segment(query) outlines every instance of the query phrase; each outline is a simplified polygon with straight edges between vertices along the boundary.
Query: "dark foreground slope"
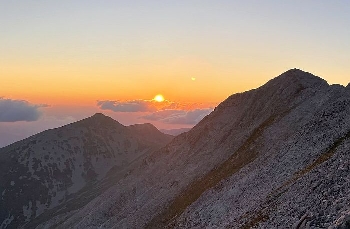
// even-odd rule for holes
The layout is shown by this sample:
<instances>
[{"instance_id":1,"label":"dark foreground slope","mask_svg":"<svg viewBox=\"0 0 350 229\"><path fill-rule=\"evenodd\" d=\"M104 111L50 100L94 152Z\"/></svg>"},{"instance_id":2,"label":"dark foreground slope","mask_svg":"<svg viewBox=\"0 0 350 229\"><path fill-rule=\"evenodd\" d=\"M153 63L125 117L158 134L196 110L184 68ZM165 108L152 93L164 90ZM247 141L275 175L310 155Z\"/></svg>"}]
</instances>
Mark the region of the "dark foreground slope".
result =
<instances>
[{"instance_id":1,"label":"dark foreground slope","mask_svg":"<svg viewBox=\"0 0 350 229\"><path fill-rule=\"evenodd\" d=\"M180 135L165 147L144 158L141 166L131 172L112 187L78 211L73 212L67 217L63 215L55 217L43 224L39 228L60 224L59 228L224 228L248 228L252 227L271 228L292 228L307 222L313 228L345 224L350 211L349 167L350 95L350 88L337 85L331 86L324 80L309 73L294 69L286 72L257 89L233 95L219 105L214 111L188 132Z\"/></svg>"},{"instance_id":2,"label":"dark foreground slope","mask_svg":"<svg viewBox=\"0 0 350 229\"><path fill-rule=\"evenodd\" d=\"M116 182L128 172L137 161L152 151L161 147L168 143L173 138L160 132L153 126L148 124L126 127L114 120L102 114L96 114L91 117L63 127L43 132L4 148L0 149L0 228L16 228L25 224L24 228L32 228L38 223L49 219L56 215L77 209L85 204ZM150 140L150 136L154 136L155 141Z\"/></svg>"}]
</instances>

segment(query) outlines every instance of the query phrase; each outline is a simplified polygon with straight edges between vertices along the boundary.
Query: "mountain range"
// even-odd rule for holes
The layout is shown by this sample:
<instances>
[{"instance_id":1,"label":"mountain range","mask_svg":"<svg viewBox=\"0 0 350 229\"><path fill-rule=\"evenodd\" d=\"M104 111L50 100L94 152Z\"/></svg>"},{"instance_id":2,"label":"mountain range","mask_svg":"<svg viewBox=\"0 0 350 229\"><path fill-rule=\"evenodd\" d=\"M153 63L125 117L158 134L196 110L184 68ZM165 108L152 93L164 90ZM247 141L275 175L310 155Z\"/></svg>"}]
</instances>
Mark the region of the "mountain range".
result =
<instances>
[{"instance_id":1,"label":"mountain range","mask_svg":"<svg viewBox=\"0 0 350 229\"><path fill-rule=\"evenodd\" d=\"M160 132L151 124L134 125L126 127L114 120L102 114L95 114L94 116L60 128L48 130L21 141L0 149L0 190L2 194L0 202L0 214L1 228L15 228L22 225L26 228L28 222L32 223L43 219L47 219L57 214L83 206L92 198L97 195L127 174L129 166L137 163L146 155L170 142L173 137Z\"/></svg>"},{"instance_id":2,"label":"mountain range","mask_svg":"<svg viewBox=\"0 0 350 229\"><path fill-rule=\"evenodd\" d=\"M0 218L1 228L219 228L349 228L350 222L350 86L330 85L323 79L298 69L291 69L274 78L259 88L230 96L216 107L213 111L190 130L175 137L161 133L151 123L126 127L106 116L100 114L60 128L46 131L4 148L0 149Z\"/></svg>"}]
</instances>

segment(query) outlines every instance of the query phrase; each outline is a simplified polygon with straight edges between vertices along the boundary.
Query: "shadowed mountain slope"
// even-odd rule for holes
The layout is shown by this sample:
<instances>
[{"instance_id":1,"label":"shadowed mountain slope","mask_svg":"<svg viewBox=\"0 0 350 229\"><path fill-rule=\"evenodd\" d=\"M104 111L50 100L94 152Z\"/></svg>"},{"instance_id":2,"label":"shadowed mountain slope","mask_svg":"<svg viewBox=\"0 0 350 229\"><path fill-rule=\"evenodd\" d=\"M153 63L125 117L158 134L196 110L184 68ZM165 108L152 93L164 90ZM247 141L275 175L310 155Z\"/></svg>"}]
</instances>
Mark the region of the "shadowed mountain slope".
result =
<instances>
[{"instance_id":1,"label":"shadowed mountain slope","mask_svg":"<svg viewBox=\"0 0 350 229\"><path fill-rule=\"evenodd\" d=\"M137 124L131 125L127 127L134 135L139 137L143 139L144 141L148 141L151 144L156 144L154 145L164 146L164 142L168 142L170 141L168 140L173 138L173 136L160 132L156 127L149 123L144 123L146 124Z\"/></svg>"},{"instance_id":2,"label":"shadowed mountain slope","mask_svg":"<svg viewBox=\"0 0 350 229\"><path fill-rule=\"evenodd\" d=\"M342 205L335 207L325 207L332 201L349 201L350 193L348 188L350 177L348 172L350 117L350 89L338 85L330 86L323 79L297 69L292 69L271 80L260 88L230 96L191 130L178 136L167 146L145 157L141 166L132 171L115 185L81 209L69 216L57 216L39 227L61 224L59 228L203 228L248 228L252 227L273 228L291 228L295 224L309 223L314 228L329 225L341 225L344 218L350 211L349 205ZM342 177L334 188L329 182L339 176ZM344 169L339 171L338 165Z\"/></svg>"},{"instance_id":3,"label":"shadowed mountain slope","mask_svg":"<svg viewBox=\"0 0 350 229\"><path fill-rule=\"evenodd\" d=\"M6 147L0 149L0 191L1 195L0 204L0 223L1 227L15 228L26 223L34 221L41 217L46 219L51 217L64 208L69 211L76 209L111 185L127 173L130 165L150 152L167 144L173 138L160 132L151 124L141 125L137 127L126 127L114 120L102 114L96 114L91 117L56 129L48 130ZM76 196L81 196L80 203L65 205L73 200L80 199ZM103 190L88 192L97 187ZM150 140L150 136L155 136L155 140ZM114 179L107 180L111 175ZM102 180L105 184L101 184Z\"/></svg>"}]
</instances>

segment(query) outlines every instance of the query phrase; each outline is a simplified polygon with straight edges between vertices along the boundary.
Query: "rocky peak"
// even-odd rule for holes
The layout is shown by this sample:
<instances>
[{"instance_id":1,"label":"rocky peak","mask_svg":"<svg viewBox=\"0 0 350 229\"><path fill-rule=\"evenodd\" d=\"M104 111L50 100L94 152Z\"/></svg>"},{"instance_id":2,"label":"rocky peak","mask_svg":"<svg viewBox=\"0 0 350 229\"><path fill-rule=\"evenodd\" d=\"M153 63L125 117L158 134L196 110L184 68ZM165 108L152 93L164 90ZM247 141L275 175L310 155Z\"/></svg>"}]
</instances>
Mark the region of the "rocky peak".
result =
<instances>
[{"instance_id":1,"label":"rocky peak","mask_svg":"<svg viewBox=\"0 0 350 229\"><path fill-rule=\"evenodd\" d=\"M267 82L267 83L256 89L241 93L232 95L217 107L213 113L214 116L222 113L223 115L222 119L226 119L232 116L232 112L236 112L238 117L240 117L244 120L248 122L252 120L264 120L272 115L281 114L287 111L301 102L313 96L318 91L326 92L329 87L328 83L323 79L312 74L298 69L290 69Z\"/></svg>"},{"instance_id":2,"label":"rocky peak","mask_svg":"<svg viewBox=\"0 0 350 229\"><path fill-rule=\"evenodd\" d=\"M123 128L126 126L124 126L117 121L108 116L105 115L101 113L97 113L92 116L87 118L80 121L78 122L81 124L92 127L110 127L119 128Z\"/></svg>"},{"instance_id":3,"label":"rocky peak","mask_svg":"<svg viewBox=\"0 0 350 229\"><path fill-rule=\"evenodd\" d=\"M111 120L116 122L118 121L113 120L111 117L107 116L102 113L95 113L94 115L89 118L91 119L101 121L107 121L105 120L111 121Z\"/></svg>"},{"instance_id":4,"label":"rocky peak","mask_svg":"<svg viewBox=\"0 0 350 229\"><path fill-rule=\"evenodd\" d=\"M37 217L45 218L52 215L52 209L72 210L85 203L99 193L111 186L127 173L132 167L136 161L150 153L166 145L173 138L159 132L152 124L140 125L135 127L146 131L133 131L107 116L98 113L90 117L68 125L40 133L4 148L0 148L0 228L4 227L3 221L11 228L18 228L22 225L33 220L34 225ZM23 228L36 228L32 225L27 225ZM17 219L13 220L14 215ZM73 199L75 203L70 202ZM27 193L23 195L19 193Z\"/></svg>"},{"instance_id":5,"label":"rocky peak","mask_svg":"<svg viewBox=\"0 0 350 229\"><path fill-rule=\"evenodd\" d=\"M109 117L107 116L102 113L96 113L91 117L100 118L104 118Z\"/></svg>"},{"instance_id":6,"label":"rocky peak","mask_svg":"<svg viewBox=\"0 0 350 229\"><path fill-rule=\"evenodd\" d=\"M299 86L303 88L320 88L329 86L327 82L323 79L308 72L303 71L299 69L290 69L273 79L269 81L266 85L273 86L278 88L280 87L284 87Z\"/></svg>"}]
</instances>

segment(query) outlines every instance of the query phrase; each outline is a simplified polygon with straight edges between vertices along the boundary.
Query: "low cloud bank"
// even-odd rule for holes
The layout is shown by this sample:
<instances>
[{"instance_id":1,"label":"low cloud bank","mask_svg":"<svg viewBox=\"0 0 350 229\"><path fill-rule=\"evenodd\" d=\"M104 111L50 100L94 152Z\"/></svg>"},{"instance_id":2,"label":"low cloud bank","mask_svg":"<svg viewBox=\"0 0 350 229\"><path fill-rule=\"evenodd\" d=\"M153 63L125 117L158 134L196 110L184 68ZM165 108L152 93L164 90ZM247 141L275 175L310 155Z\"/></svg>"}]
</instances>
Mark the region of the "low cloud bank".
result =
<instances>
[{"instance_id":1,"label":"low cloud bank","mask_svg":"<svg viewBox=\"0 0 350 229\"><path fill-rule=\"evenodd\" d=\"M166 110L158 111L148 115L147 115L140 117L147 120L158 121L159 121L170 124L187 124L194 125L196 124L212 111L212 109L208 108L206 109L202 109L188 110L190 111L184 110Z\"/></svg>"},{"instance_id":2,"label":"low cloud bank","mask_svg":"<svg viewBox=\"0 0 350 229\"><path fill-rule=\"evenodd\" d=\"M24 100L16 100L0 98L0 122L10 122L25 121L29 122L36 121L41 117L42 113L40 110L41 107L45 107L45 105L34 105Z\"/></svg>"},{"instance_id":3,"label":"low cloud bank","mask_svg":"<svg viewBox=\"0 0 350 229\"><path fill-rule=\"evenodd\" d=\"M154 111L154 107L153 109L149 102L141 100L136 100L123 102L119 101L112 101L106 100L104 101L98 101L97 104L100 109L105 110L110 110L116 112L143 112Z\"/></svg>"},{"instance_id":4,"label":"low cloud bank","mask_svg":"<svg viewBox=\"0 0 350 229\"><path fill-rule=\"evenodd\" d=\"M179 104L172 102L166 100L162 102L158 102L153 100L140 100L120 101L105 100L101 101L97 101L97 105L100 109L105 110L109 110L115 112L155 112L161 110L171 109L175 109L179 107Z\"/></svg>"},{"instance_id":5,"label":"low cloud bank","mask_svg":"<svg viewBox=\"0 0 350 229\"><path fill-rule=\"evenodd\" d=\"M213 110L212 108L199 108L195 105L201 105L199 104L182 104L166 100L162 102L158 102L153 100L142 100L120 101L115 101L105 100L103 101L97 101L97 106L102 110L109 110L115 112L141 112L139 119L143 119L152 121L156 121L168 124L177 124L194 125L196 124Z\"/></svg>"}]
</instances>

